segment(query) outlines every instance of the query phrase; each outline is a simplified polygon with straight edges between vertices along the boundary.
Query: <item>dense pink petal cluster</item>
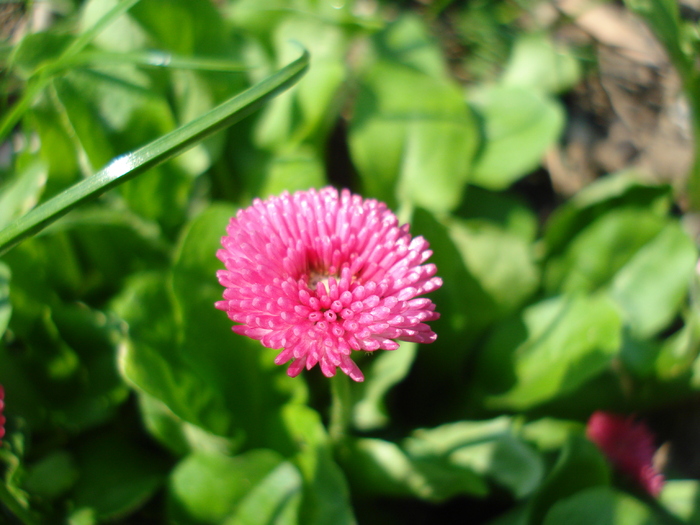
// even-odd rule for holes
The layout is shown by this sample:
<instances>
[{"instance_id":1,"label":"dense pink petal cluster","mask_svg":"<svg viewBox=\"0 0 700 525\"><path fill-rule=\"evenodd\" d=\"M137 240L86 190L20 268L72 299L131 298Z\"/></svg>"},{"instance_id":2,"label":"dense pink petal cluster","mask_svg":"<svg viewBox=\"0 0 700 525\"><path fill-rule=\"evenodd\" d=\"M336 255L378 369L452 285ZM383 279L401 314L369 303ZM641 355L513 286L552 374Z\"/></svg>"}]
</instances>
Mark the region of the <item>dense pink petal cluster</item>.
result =
<instances>
[{"instance_id":1,"label":"dense pink petal cluster","mask_svg":"<svg viewBox=\"0 0 700 525\"><path fill-rule=\"evenodd\" d=\"M601 449L615 467L642 486L649 494L656 496L660 493L664 483L664 476L654 467L653 457L656 450L653 434L643 422L637 422L631 417L622 416L602 411L594 412L588 422L586 431L587 437Z\"/></svg>"},{"instance_id":2,"label":"dense pink petal cluster","mask_svg":"<svg viewBox=\"0 0 700 525\"><path fill-rule=\"evenodd\" d=\"M255 201L231 219L217 256L227 268L218 272L218 280L226 289L216 307L227 312L230 319L237 323L233 328L235 332L261 341L264 346L282 350L275 359L276 365L292 361L287 372L292 377L318 364L325 376L334 376L338 367L356 382L365 378L350 356L352 350L395 350L399 346L396 340L429 343L437 338L426 322L439 318L432 300L418 297L442 286L434 264L423 264L432 253L423 237L412 238L407 225L399 226L397 217L381 202L328 187Z\"/></svg>"}]
</instances>

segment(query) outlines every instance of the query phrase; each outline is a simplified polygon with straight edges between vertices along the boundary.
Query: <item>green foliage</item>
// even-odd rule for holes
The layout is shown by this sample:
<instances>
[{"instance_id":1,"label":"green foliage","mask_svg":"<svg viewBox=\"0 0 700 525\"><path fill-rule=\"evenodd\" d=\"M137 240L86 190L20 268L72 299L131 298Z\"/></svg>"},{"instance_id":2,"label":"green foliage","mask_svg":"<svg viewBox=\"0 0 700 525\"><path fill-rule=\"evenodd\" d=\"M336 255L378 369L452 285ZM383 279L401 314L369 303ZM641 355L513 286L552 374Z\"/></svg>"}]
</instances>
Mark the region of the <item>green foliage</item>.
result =
<instances>
[{"instance_id":1,"label":"green foliage","mask_svg":"<svg viewBox=\"0 0 700 525\"><path fill-rule=\"evenodd\" d=\"M568 128L571 101L561 98L581 82L586 67L536 16L534 2L381 2L296 0L89 0L53 2L54 22L41 31L22 31L0 50L0 140L0 381L6 392L7 433L0 448L0 505L22 523L136 523L266 525L445 522L445 509L457 508L476 523L523 525L696 523L700 517L700 485L674 471L655 502L619 474L585 435L585 421L595 409L644 414L696 402L700 381L700 282L694 218L683 206L698 196L630 171L602 176L569 198L543 193L543 159ZM387 202L414 235L425 236L444 286L430 295L442 317L430 324L439 337L431 346L405 342L395 351L354 357L366 376L363 384L330 383L314 369L292 379L272 361L278 351L231 332L231 321L213 306L221 297L216 254L230 218L251 200L330 184ZM697 23L682 18L674 1L628 1L628 6L648 19L680 71L695 116L698 112Z\"/></svg>"}]
</instances>

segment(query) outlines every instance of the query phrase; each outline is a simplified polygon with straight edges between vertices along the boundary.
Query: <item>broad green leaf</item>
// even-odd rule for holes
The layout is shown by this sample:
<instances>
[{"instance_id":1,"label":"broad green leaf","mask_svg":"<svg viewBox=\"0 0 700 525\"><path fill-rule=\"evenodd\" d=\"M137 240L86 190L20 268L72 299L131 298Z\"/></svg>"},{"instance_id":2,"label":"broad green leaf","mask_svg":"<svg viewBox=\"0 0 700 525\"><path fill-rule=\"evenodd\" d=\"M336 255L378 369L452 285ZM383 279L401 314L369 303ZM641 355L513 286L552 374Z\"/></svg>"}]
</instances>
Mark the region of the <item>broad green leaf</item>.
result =
<instances>
[{"instance_id":1,"label":"broad green leaf","mask_svg":"<svg viewBox=\"0 0 700 525\"><path fill-rule=\"evenodd\" d=\"M354 426L362 431L368 431L387 426L390 420L383 402L387 392L407 375L414 361L417 349L417 343L402 342L398 351L385 352L376 357L372 362L362 384L362 390L358 400L353 409L353 418Z\"/></svg>"},{"instance_id":2,"label":"broad green leaf","mask_svg":"<svg viewBox=\"0 0 700 525\"><path fill-rule=\"evenodd\" d=\"M598 525L660 525L664 521L656 517L650 508L637 499L608 487L595 487L577 493L554 504L544 518L543 525L589 525L594 523Z\"/></svg>"},{"instance_id":3,"label":"broad green leaf","mask_svg":"<svg viewBox=\"0 0 700 525\"><path fill-rule=\"evenodd\" d=\"M514 182L538 167L545 152L555 143L563 129L564 121L564 113L559 103L531 89L512 86L481 87L470 94L470 99L476 112L483 122L484 132L483 146L474 163L469 179L470 183L490 190L502 190L507 188Z\"/></svg>"},{"instance_id":4,"label":"broad green leaf","mask_svg":"<svg viewBox=\"0 0 700 525\"><path fill-rule=\"evenodd\" d=\"M161 401L141 391L139 395L139 405L141 412L144 426L153 437L176 455L183 456L189 452L200 452L208 454L230 455L239 444L227 438L213 434L198 426L183 420L177 416Z\"/></svg>"},{"instance_id":5,"label":"broad green leaf","mask_svg":"<svg viewBox=\"0 0 700 525\"><path fill-rule=\"evenodd\" d=\"M140 2L130 10L130 16L138 22L156 42L168 49L182 55L224 56L232 50L231 43L226 32L226 27L224 21L213 4L204 0L151 0L144 2ZM162 16L164 12L168 13L167 17Z\"/></svg>"},{"instance_id":6,"label":"broad green leaf","mask_svg":"<svg viewBox=\"0 0 700 525\"><path fill-rule=\"evenodd\" d=\"M65 120L59 113L58 109L48 97L42 97L27 113L23 121L24 126L36 133L41 143L41 147L35 156L44 164L47 177L42 195L46 199L56 195L80 179L80 168L74 141L65 126Z\"/></svg>"},{"instance_id":7,"label":"broad green leaf","mask_svg":"<svg viewBox=\"0 0 700 525\"><path fill-rule=\"evenodd\" d=\"M610 284L617 274L642 248L659 234L667 223L667 220L645 209L623 207L608 212L595 220L570 241L569 245L562 254L549 260L545 272L545 288L551 293L562 292L592 292Z\"/></svg>"},{"instance_id":8,"label":"broad green leaf","mask_svg":"<svg viewBox=\"0 0 700 525\"><path fill-rule=\"evenodd\" d=\"M433 78L447 78L449 74L447 70L444 56L437 40L431 33L424 18L415 15L409 12L404 12L383 31L377 35L378 47L377 52L388 59L420 71Z\"/></svg>"},{"instance_id":9,"label":"broad green leaf","mask_svg":"<svg viewBox=\"0 0 700 525\"><path fill-rule=\"evenodd\" d=\"M59 450L49 454L28 468L24 484L24 488L31 494L52 499L63 494L72 488L80 475L74 460L71 454L64 450Z\"/></svg>"},{"instance_id":10,"label":"broad green leaf","mask_svg":"<svg viewBox=\"0 0 700 525\"><path fill-rule=\"evenodd\" d=\"M166 457L127 439L113 430L93 434L83 441L76 451L76 460L80 475L69 497L74 509L90 509L99 522L114 519L127 515L145 503L164 482L169 462Z\"/></svg>"},{"instance_id":11,"label":"broad green leaf","mask_svg":"<svg viewBox=\"0 0 700 525\"><path fill-rule=\"evenodd\" d=\"M666 216L672 203L671 187L667 185L650 185L635 171L625 171L602 177L580 191L567 202L556 209L548 221L544 237L546 247L548 254L556 254L563 250L579 232L604 214L623 207L642 208L660 217Z\"/></svg>"},{"instance_id":12,"label":"broad green leaf","mask_svg":"<svg viewBox=\"0 0 700 525\"><path fill-rule=\"evenodd\" d=\"M667 480L664 484L663 489L659 497L660 504L667 509L672 514L687 524L697 523L700 518L700 482L696 480L687 479L689 480Z\"/></svg>"},{"instance_id":13,"label":"broad green leaf","mask_svg":"<svg viewBox=\"0 0 700 525\"><path fill-rule=\"evenodd\" d=\"M669 325L677 314L687 294L698 258L697 247L677 223L673 222L667 225L654 239L643 247L616 275L611 285L611 295L621 307L626 322L634 334L642 338L654 335Z\"/></svg>"},{"instance_id":14,"label":"broad green leaf","mask_svg":"<svg viewBox=\"0 0 700 525\"><path fill-rule=\"evenodd\" d=\"M513 492L515 497L522 498L532 493L541 483L544 473L544 465L540 456L528 445L514 435L510 418L502 417L490 421L474 422L465 421L443 425L432 429L421 429L414 432L412 436L405 441L405 449L412 458L424 460L442 458L446 463L454 468L469 469L483 477L489 478Z\"/></svg>"},{"instance_id":15,"label":"broad green leaf","mask_svg":"<svg viewBox=\"0 0 700 525\"><path fill-rule=\"evenodd\" d=\"M492 192L476 186L470 186L467 191L467 197L456 212L457 216L464 219L479 219L488 221L496 224L508 233L514 234L530 242L535 240L538 230L538 220L533 210L522 200L516 196L501 192Z\"/></svg>"},{"instance_id":16,"label":"broad green leaf","mask_svg":"<svg viewBox=\"0 0 700 525\"><path fill-rule=\"evenodd\" d=\"M487 221L450 219L439 222L429 213L420 209L414 214L412 233L428 238L434 253L430 260L438 266L438 272L444 283L443 287L433 294L433 300L439 307L442 318L434 323L436 333L456 345L463 346L468 339L472 338L493 322L507 315L521 305L536 289L539 279L538 272L530 246L521 236L512 234Z\"/></svg>"},{"instance_id":17,"label":"broad green leaf","mask_svg":"<svg viewBox=\"0 0 700 525\"><path fill-rule=\"evenodd\" d=\"M558 93L568 90L578 83L581 75L581 69L579 64L569 51L556 46L546 34L538 33L528 33L520 36L515 43L512 54L501 79L502 83L507 86L516 86L535 89L544 93Z\"/></svg>"},{"instance_id":18,"label":"broad green leaf","mask_svg":"<svg viewBox=\"0 0 700 525\"><path fill-rule=\"evenodd\" d=\"M264 348L259 342L231 332L232 323L224 312L214 309L214 303L222 298L223 289L217 282L216 271L224 266L215 256L221 245L220 239L226 233L226 226L236 210L226 205L212 205L195 219L188 227L180 244L173 268L173 291L181 332L181 353L191 368L225 400L228 413L238 432L243 431L250 443L265 443L270 430L267 426L277 418L280 407L294 395L304 396L304 382L287 376L284 369L272 363L278 350Z\"/></svg>"},{"instance_id":19,"label":"broad green leaf","mask_svg":"<svg viewBox=\"0 0 700 525\"><path fill-rule=\"evenodd\" d=\"M366 193L394 205L397 201L438 211L454 209L461 200L469 169L478 141L476 124L459 90L450 82L441 78L434 78L400 64L379 61L363 77L350 130L349 141L351 157L360 174Z\"/></svg>"},{"instance_id":20,"label":"broad green leaf","mask_svg":"<svg viewBox=\"0 0 700 525\"><path fill-rule=\"evenodd\" d=\"M469 221L460 221L455 219L446 222L450 236L454 242L467 268L477 279L480 285L496 303L499 316L503 316L515 310L535 291L539 283L539 273L535 263L531 247L521 238L503 230L486 221L475 220Z\"/></svg>"},{"instance_id":21,"label":"broad green leaf","mask_svg":"<svg viewBox=\"0 0 700 525\"><path fill-rule=\"evenodd\" d=\"M169 488L171 518L178 523L207 524L218 524L235 511L242 499L283 461L280 455L270 450L258 449L233 457L212 453L194 453L183 459L170 474Z\"/></svg>"},{"instance_id":22,"label":"broad green leaf","mask_svg":"<svg viewBox=\"0 0 700 525\"><path fill-rule=\"evenodd\" d=\"M63 35L48 31L43 31L35 33L27 32L19 43L15 46L11 55L9 65L16 74L18 73L28 79L36 70L39 66L55 61L72 41L71 35Z\"/></svg>"},{"instance_id":23,"label":"broad green leaf","mask_svg":"<svg viewBox=\"0 0 700 525\"><path fill-rule=\"evenodd\" d=\"M100 48L122 53L131 52L144 47L147 43L147 37L143 29L135 22L131 16L126 15L117 17L106 27L95 36L92 43ZM120 0L88 0L83 4L80 15L80 25L81 31L85 31L92 27L118 4Z\"/></svg>"},{"instance_id":24,"label":"broad green leaf","mask_svg":"<svg viewBox=\"0 0 700 525\"><path fill-rule=\"evenodd\" d=\"M259 147L284 154L285 148L293 148L304 142L313 144L319 152L324 144L328 130L334 123L340 109L341 97L339 90L346 76L344 60L347 38L340 26L316 17L289 16L274 29L274 43L278 61L284 63L291 58L289 41L299 41L314 57L307 73L293 92L288 92L275 100L265 108L253 134L255 142Z\"/></svg>"},{"instance_id":25,"label":"broad green leaf","mask_svg":"<svg viewBox=\"0 0 700 525\"><path fill-rule=\"evenodd\" d=\"M17 170L15 178L4 185L0 190L0 228L5 227L9 222L30 210L37 202L46 183L47 173L47 166L37 159L33 159Z\"/></svg>"},{"instance_id":26,"label":"broad green leaf","mask_svg":"<svg viewBox=\"0 0 700 525\"><path fill-rule=\"evenodd\" d=\"M12 269L11 297L13 309L10 324L14 340L21 343L22 351L14 351L10 345L0 345L0 381L12 394L13 413L25 419L36 430L51 428L75 432L100 424L114 415L117 406L125 400L128 390L121 381L114 367L117 348L123 335L123 327L114 316L110 316L79 303L61 301L53 288L59 285L42 270L44 259L58 256L60 261L63 255L59 245L41 242L37 238L6 258L7 263ZM47 236L42 241L58 240L56 236ZM66 267L72 261L65 259Z\"/></svg>"},{"instance_id":27,"label":"broad green leaf","mask_svg":"<svg viewBox=\"0 0 700 525\"><path fill-rule=\"evenodd\" d=\"M572 435L563 448L554 467L537 493L529 500L529 523L540 523L553 505L582 491L589 488L602 486L606 489L610 482L610 471L602 454L595 445L581 435ZM594 520L584 523L598 523Z\"/></svg>"},{"instance_id":28,"label":"broad green leaf","mask_svg":"<svg viewBox=\"0 0 700 525\"><path fill-rule=\"evenodd\" d=\"M443 457L424 457L414 458L397 444L374 438L361 438L353 442L350 455L344 465L350 477L354 491L374 497L380 495L406 497L413 497L432 502L442 502L458 495L485 496L489 491L488 485L484 479L470 468L451 464Z\"/></svg>"},{"instance_id":29,"label":"broad green leaf","mask_svg":"<svg viewBox=\"0 0 700 525\"><path fill-rule=\"evenodd\" d=\"M259 189L256 193L260 198L281 194L284 190L292 193L299 190L306 190L310 188L320 188L327 184L323 163L310 146L303 146L291 151L278 153L269 160L267 171Z\"/></svg>"},{"instance_id":30,"label":"broad green leaf","mask_svg":"<svg viewBox=\"0 0 700 525\"><path fill-rule=\"evenodd\" d=\"M490 407L523 410L572 392L608 367L612 359L619 350L621 342L621 320L618 308L605 294L591 296L560 296L540 302L525 309L520 319L506 323L497 329L485 345L481 357L478 375L480 383L489 392L504 392L499 395L490 395L485 402Z\"/></svg>"},{"instance_id":31,"label":"broad green leaf","mask_svg":"<svg viewBox=\"0 0 700 525\"><path fill-rule=\"evenodd\" d=\"M533 421L524 425L521 430L522 438L536 446L539 451L551 451L562 448L573 433L581 433L583 430L583 426L577 422L561 420L546 417L541 419Z\"/></svg>"},{"instance_id":32,"label":"broad green leaf","mask_svg":"<svg viewBox=\"0 0 700 525\"><path fill-rule=\"evenodd\" d=\"M161 401L179 418L221 436L231 436L231 416L226 408L223 394L190 361L180 347L173 300L168 291L167 282L163 275L146 274L133 277L112 305L113 310L129 324L129 339L122 349L119 358L119 367L123 377L140 390Z\"/></svg>"},{"instance_id":33,"label":"broad green leaf","mask_svg":"<svg viewBox=\"0 0 700 525\"><path fill-rule=\"evenodd\" d=\"M105 129L91 101L71 81L71 77L56 79L49 88L54 95L53 100L59 113L62 117L68 133L72 138L77 150L77 157L81 162L84 176L89 176L115 156L115 152L111 145ZM76 80L80 80L79 75Z\"/></svg>"},{"instance_id":34,"label":"broad green leaf","mask_svg":"<svg viewBox=\"0 0 700 525\"><path fill-rule=\"evenodd\" d=\"M286 430L294 442L302 446L294 458L304 481L304 493L301 505L299 523L314 525L350 525L356 523L350 503L349 492L344 475L334 460L326 431L317 412L303 405L288 404L283 409L283 419Z\"/></svg>"},{"instance_id":35,"label":"broad green leaf","mask_svg":"<svg viewBox=\"0 0 700 525\"><path fill-rule=\"evenodd\" d=\"M291 85L303 74L308 64L309 56L305 51L300 58L255 86L221 104L208 113L137 150L116 159L98 173L78 183L59 195L38 207L0 231L0 253L4 252L25 238L34 234L78 205L134 177L189 148L206 137L246 116L277 94Z\"/></svg>"},{"instance_id":36,"label":"broad green leaf","mask_svg":"<svg viewBox=\"0 0 700 525\"><path fill-rule=\"evenodd\" d=\"M234 515L225 521L223 525L297 525L298 521L298 515L303 489L303 481L298 469L288 462L283 462L254 487L249 492L240 503Z\"/></svg>"}]
</instances>

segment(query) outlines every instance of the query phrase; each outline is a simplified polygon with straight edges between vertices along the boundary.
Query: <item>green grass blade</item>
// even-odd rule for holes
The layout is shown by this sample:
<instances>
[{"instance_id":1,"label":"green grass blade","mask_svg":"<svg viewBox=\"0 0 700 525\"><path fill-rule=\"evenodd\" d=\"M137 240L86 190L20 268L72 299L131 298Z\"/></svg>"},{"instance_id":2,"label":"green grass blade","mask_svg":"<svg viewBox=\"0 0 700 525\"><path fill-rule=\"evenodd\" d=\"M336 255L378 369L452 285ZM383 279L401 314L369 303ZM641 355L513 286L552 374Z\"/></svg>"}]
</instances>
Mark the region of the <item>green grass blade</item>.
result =
<instances>
[{"instance_id":1,"label":"green grass blade","mask_svg":"<svg viewBox=\"0 0 700 525\"><path fill-rule=\"evenodd\" d=\"M145 146L115 159L94 175L81 181L13 222L0 232L0 254L4 253L22 240L38 232L77 206L136 176L184 151L210 135L240 120L260 107L270 99L291 86L305 73L309 62L309 53L305 51L301 57L254 86L226 101L202 116L159 138Z\"/></svg>"},{"instance_id":2,"label":"green grass blade","mask_svg":"<svg viewBox=\"0 0 700 525\"><path fill-rule=\"evenodd\" d=\"M128 64L147 67L182 69L204 71L229 72L242 72L252 69L243 63L222 59L196 56L190 57L176 55L168 52L156 51L148 51L125 53L117 53L102 51L95 52L82 52L60 63L61 69L67 69L87 65L115 65ZM50 69L50 75L59 72L53 65Z\"/></svg>"}]
</instances>

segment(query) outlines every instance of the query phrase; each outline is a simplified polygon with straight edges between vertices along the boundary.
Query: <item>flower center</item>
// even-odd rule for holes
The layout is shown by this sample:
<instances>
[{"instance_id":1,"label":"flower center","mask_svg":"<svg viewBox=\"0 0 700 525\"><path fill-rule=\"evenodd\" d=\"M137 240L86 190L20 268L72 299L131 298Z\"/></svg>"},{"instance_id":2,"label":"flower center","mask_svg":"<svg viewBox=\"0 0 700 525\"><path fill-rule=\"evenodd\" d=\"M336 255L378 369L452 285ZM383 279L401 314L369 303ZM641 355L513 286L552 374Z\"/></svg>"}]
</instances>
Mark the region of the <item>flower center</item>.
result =
<instances>
[{"instance_id":1,"label":"flower center","mask_svg":"<svg viewBox=\"0 0 700 525\"><path fill-rule=\"evenodd\" d=\"M329 291L329 278L333 277L337 280L339 276L323 272L311 272L309 280L308 285L311 290L316 291L319 283L323 283L326 291Z\"/></svg>"}]
</instances>

